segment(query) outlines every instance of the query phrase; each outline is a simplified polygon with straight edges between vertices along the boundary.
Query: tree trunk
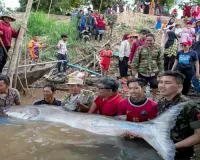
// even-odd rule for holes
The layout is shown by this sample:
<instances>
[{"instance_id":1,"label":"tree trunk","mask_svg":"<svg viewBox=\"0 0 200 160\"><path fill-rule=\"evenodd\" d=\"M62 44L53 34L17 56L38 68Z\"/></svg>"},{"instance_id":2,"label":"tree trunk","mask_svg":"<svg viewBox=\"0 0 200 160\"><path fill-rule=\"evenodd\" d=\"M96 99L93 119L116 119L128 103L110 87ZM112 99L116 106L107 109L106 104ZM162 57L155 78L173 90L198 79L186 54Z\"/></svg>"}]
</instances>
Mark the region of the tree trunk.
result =
<instances>
[{"instance_id":1,"label":"tree trunk","mask_svg":"<svg viewBox=\"0 0 200 160\"><path fill-rule=\"evenodd\" d=\"M16 41L15 47L13 52L12 59L9 66L7 74L10 78L10 84L12 88L13 79L13 75L14 75L17 63L18 57L20 57L20 47L22 43L24 34L25 34L25 29L27 26L28 19L31 11L33 0L28 0L28 5L27 3L26 11L24 15L24 18L23 22L25 22L21 25L24 26L20 28L20 31L18 37Z\"/></svg>"}]
</instances>

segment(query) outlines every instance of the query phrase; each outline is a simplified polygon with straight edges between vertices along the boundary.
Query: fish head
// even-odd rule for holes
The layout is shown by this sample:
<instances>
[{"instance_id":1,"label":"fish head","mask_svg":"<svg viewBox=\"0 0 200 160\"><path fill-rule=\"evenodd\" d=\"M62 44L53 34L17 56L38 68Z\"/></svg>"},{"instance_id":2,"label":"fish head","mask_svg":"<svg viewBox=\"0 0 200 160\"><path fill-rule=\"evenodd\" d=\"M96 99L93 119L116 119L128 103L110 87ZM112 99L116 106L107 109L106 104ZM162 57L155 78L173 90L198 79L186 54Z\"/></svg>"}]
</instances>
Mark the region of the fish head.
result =
<instances>
[{"instance_id":1,"label":"fish head","mask_svg":"<svg viewBox=\"0 0 200 160\"><path fill-rule=\"evenodd\" d=\"M8 115L8 117L16 118L20 119L24 119L33 120L38 119L40 114L40 111L38 107L10 107L12 108L8 108L4 110L4 113Z\"/></svg>"}]
</instances>

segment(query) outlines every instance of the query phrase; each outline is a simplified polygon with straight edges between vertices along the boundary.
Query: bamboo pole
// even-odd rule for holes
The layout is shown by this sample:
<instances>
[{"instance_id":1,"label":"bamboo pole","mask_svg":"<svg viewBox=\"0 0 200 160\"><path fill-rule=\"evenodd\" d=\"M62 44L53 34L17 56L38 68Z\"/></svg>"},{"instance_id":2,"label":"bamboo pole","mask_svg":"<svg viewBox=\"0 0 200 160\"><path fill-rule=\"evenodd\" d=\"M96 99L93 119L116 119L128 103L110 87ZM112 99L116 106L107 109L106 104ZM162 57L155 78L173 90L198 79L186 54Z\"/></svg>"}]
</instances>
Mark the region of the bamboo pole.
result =
<instances>
[{"instance_id":1,"label":"bamboo pole","mask_svg":"<svg viewBox=\"0 0 200 160\"><path fill-rule=\"evenodd\" d=\"M23 38L23 37L25 33L25 28L27 28L27 24L30 13L32 6L33 0L28 0L28 5L27 3L26 11L24 15L23 25L22 26L24 27L21 27L19 33L18 37L16 41L16 46L13 52L12 60L11 60L8 70L7 74L10 78L10 83L12 88L13 76L14 75L17 62L17 59L20 53L19 52L20 48Z\"/></svg>"}]
</instances>

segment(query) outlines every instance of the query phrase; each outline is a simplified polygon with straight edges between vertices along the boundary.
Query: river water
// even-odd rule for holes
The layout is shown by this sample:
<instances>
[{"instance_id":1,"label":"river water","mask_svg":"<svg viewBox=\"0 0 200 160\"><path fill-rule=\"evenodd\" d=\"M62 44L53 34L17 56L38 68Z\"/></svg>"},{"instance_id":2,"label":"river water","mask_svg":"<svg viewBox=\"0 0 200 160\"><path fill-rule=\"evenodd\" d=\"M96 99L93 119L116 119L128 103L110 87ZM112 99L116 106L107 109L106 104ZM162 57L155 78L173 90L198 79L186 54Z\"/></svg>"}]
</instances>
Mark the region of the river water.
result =
<instances>
[{"instance_id":1,"label":"river water","mask_svg":"<svg viewBox=\"0 0 200 160\"><path fill-rule=\"evenodd\" d=\"M20 121L13 119L0 118L0 137L1 147L0 152L1 160L159 160L161 159L157 154L155 150L143 140L125 140L119 137L113 137L97 135L81 130L75 129L65 125L61 124L57 124L45 122L33 122Z\"/></svg>"}]
</instances>

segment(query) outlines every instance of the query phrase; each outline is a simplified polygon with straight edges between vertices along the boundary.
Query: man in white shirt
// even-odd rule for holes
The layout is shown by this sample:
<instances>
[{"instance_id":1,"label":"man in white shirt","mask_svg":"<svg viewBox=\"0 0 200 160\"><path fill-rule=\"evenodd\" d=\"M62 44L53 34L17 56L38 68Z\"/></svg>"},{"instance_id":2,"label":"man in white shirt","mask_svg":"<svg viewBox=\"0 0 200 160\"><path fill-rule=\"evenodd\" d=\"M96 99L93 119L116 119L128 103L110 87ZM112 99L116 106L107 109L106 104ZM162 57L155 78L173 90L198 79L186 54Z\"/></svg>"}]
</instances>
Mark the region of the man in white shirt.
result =
<instances>
[{"instance_id":1,"label":"man in white shirt","mask_svg":"<svg viewBox=\"0 0 200 160\"><path fill-rule=\"evenodd\" d=\"M61 61L60 63L59 61L58 64L58 73L59 75L62 74L61 72L61 68L62 62L61 60L63 60L63 71L63 75L66 75L67 61L68 63L67 54L67 38L68 38L66 34L62 34L61 36L62 40L59 41L57 45L58 53L58 60Z\"/></svg>"}]
</instances>

